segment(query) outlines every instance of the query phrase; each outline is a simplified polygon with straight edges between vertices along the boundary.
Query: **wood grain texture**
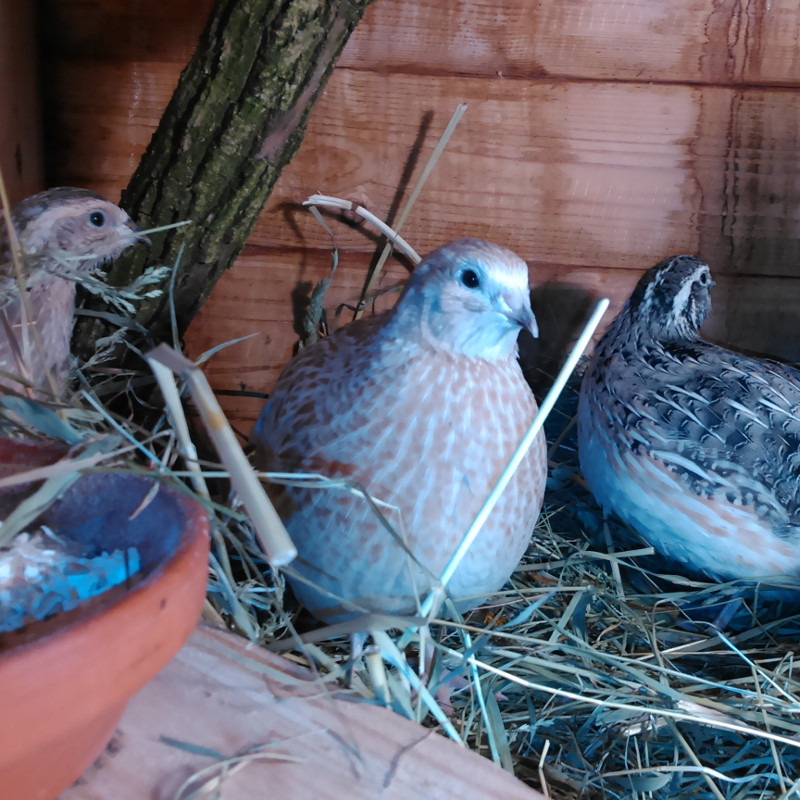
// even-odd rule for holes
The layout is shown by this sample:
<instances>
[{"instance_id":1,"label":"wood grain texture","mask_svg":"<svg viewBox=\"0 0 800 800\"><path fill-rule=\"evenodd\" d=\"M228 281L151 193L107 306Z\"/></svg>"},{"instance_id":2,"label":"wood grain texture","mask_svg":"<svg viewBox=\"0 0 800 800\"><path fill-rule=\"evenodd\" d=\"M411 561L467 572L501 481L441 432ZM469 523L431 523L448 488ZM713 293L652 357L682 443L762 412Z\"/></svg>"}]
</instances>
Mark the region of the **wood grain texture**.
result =
<instances>
[{"instance_id":1,"label":"wood grain texture","mask_svg":"<svg viewBox=\"0 0 800 800\"><path fill-rule=\"evenodd\" d=\"M795 0L733 0L723 3L709 3L705 0L629 0L622 4L615 0L505 0L501 4L488 0L438 0L434 3L414 0L380 0L365 16L358 34L344 50L340 65L384 73L451 74L488 77L559 78L644 82L796 86L800 81L800 58L796 44L800 35L800 21ZM192 54L213 0L173 0L156 9L124 0L59 0L47 4L47 49L69 59L91 56L103 61L174 62L182 67Z\"/></svg>"},{"instance_id":2,"label":"wood grain texture","mask_svg":"<svg viewBox=\"0 0 800 800\"><path fill-rule=\"evenodd\" d=\"M418 145L421 160L428 157L458 100L470 103L467 113L417 206L405 233L423 251L466 233L502 240L526 258L562 263L636 268L669 252L698 251L720 270L791 275L800 257L800 92L592 83L563 83L390 75L338 69L313 115L305 141L279 181L250 240L257 245L327 248L329 236L297 204L319 189L358 200L382 217L393 205L409 157ZM63 135L76 166L65 182L91 186L113 198L147 141L174 79L174 69L156 70L154 64L147 91L141 93L134 122L129 122L127 102L143 82L124 67L112 70L115 84L125 91L98 90L99 107L73 109L64 120ZM73 64L64 70L64 84L84 84L91 79L92 64ZM338 230L340 247L364 250L370 244L358 230ZM90 115L102 141L83 135ZM421 129L428 113L433 114L427 132Z\"/></svg>"},{"instance_id":3,"label":"wood grain texture","mask_svg":"<svg viewBox=\"0 0 800 800\"><path fill-rule=\"evenodd\" d=\"M186 337L187 355L196 359L204 352L236 337L253 336L213 356L205 371L214 388L230 391L266 393L270 391L281 370L291 357L298 341L299 320L311 291L316 284L329 276L331 268L331 252L312 250L302 252L249 246L234 269L224 275L213 294L214 300L204 306ZM370 255L362 253L344 254L325 299L325 306L330 328L353 319L352 312L342 305L356 306L370 265ZM264 399L241 403L238 398L224 397L221 402L234 421L245 422L236 411L242 407L257 414ZM398 261L389 264L379 288L386 289L401 284L408 272ZM389 307L397 294L387 294L373 306L378 310Z\"/></svg>"},{"instance_id":4,"label":"wood grain texture","mask_svg":"<svg viewBox=\"0 0 800 800\"><path fill-rule=\"evenodd\" d=\"M0 167L11 207L43 188L43 164L41 144L41 127L38 88L38 67L35 56L36 50L34 5L30 3L0 3Z\"/></svg>"},{"instance_id":5,"label":"wood grain texture","mask_svg":"<svg viewBox=\"0 0 800 800\"><path fill-rule=\"evenodd\" d=\"M516 249L531 265L534 281L559 280L610 296L617 308L642 270L670 254L693 251L709 261L718 283L713 295L715 310L704 332L722 342L800 360L795 313L800 282L800 58L796 46L800 23L793 0L739 2L578 0L526 2L382 0L368 8L314 112L302 148L282 176L235 270L225 275L186 337L191 354L258 329L259 337L215 357L207 369L216 389L268 391L293 350L292 289L327 275L330 238L298 204L318 190L359 200L379 216L394 217L457 103L467 101L469 108L403 232L421 252L463 235L482 236ZM86 0L57 0L64 35L54 45L58 92L57 182L78 183L118 197L175 85L192 38L203 26L208 3L180 3L180 14L113 0L100 6ZM355 297L366 272L374 239L333 219L342 265L330 293L331 304ZM246 431L261 403L251 398L223 398L223 404ZM555 307L536 311L570 320L581 317L560 294Z\"/></svg>"},{"instance_id":6,"label":"wood grain texture","mask_svg":"<svg viewBox=\"0 0 800 800\"><path fill-rule=\"evenodd\" d=\"M510 800L544 800L544 796L525 785L484 758L388 710L360 702L356 693L322 685L308 672L239 638L201 626L169 665L131 700L110 746L71 789L62 794L60 800L167 800L174 797L182 782L201 769L212 767L224 758L260 749L262 756L232 769L221 779L221 800L242 800L267 797L277 800L374 800L397 800L421 797L432 800L503 798Z\"/></svg>"},{"instance_id":7,"label":"wood grain texture","mask_svg":"<svg viewBox=\"0 0 800 800\"><path fill-rule=\"evenodd\" d=\"M48 93L59 97L57 129L50 128L50 157L56 168L51 167L50 183L90 188L117 203L122 190L126 185L148 143L176 85L182 64L150 62L143 68L137 63L108 61L100 67L95 59L85 58L62 61L53 76ZM74 87L94 82L92 93L75 94ZM97 80L98 69L102 70L103 80Z\"/></svg>"},{"instance_id":8,"label":"wood grain texture","mask_svg":"<svg viewBox=\"0 0 800 800\"><path fill-rule=\"evenodd\" d=\"M601 0L515 0L499 3L488 0L421 2L417 0L382 0L365 18L361 35L353 39L343 56L342 65L381 72L409 72L417 74L455 74L486 77L559 78L663 83L797 85L800 80L800 60L796 45L800 31L800 20L794 0L764 0L711 3L701 0L672 0L668 2Z\"/></svg>"},{"instance_id":9,"label":"wood grain texture","mask_svg":"<svg viewBox=\"0 0 800 800\"><path fill-rule=\"evenodd\" d=\"M800 94L785 89L773 91L593 83L561 83L377 74L338 70L316 112L297 158L285 171L252 237L253 243L288 246L327 247L328 236L308 214L295 214L290 207L320 188L362 202L381 217L390 207L427 112L434 115L421 146L421 162L430 154L457 101L467 101L469 109L419 201L404 234L423 251L462 234L499 239L528 259L573 264L639 268L667 253L698 250L721 269L749 272L755 259L765 274L792 274L799 257L800 216ZM359 231L336 230L340 247L362 249L368 244Z\"/></svg>"},{"instance_id":10,"label":"wood grain texture","mask_svg":"<svg viewBox=\"0 0 800 800\"><path fill-rule=\"evenodd\" d=\"M213 355L205 367L207 378L220 395L220 403L233 424L246 436L278 376L295 351L298 339L294 316L312 287L330 274L330 253L322 250L286 250L249 246L235 268L224 275L185 338L187 353L192 359L236 337L251 336ZM596 300L605 295L613 301L601 329L612 319L630 294L642 270L653 265L645 262L640 270L530 262L533 305L540 331L539 340L523 342L523 369L538 391L545 391L562 357L577 337ZM752 275L734 275L716 272L712 314L702 332L715 341L791 359L797 351L797 337L785 333L797 329L796 310L800 305L800 280ZM344 255L326 296L325 306L331 325L347 323L353 316L342 304L355 305L372 261L369 253L350 252ZM407 273L402 263L390 261L380 288L399 286ZM375 306L378 311L394 303L397 293L383 295ZM782 299L776 308L775 297Z\"/></svg>"},{"instance_id":11,"label":"wood grain texture","mask_svg":"<svg viewBox=\"0 0 800 800\"><path fill-rule=\"evenodd\" d=\"M271 0L218 0L213 6L192 58L183 70L174 92L120 201L131 217L150 229L190 220L196 223L153 238L149 252L142 250L117 258L107 271L110 284L127 285L161 262L174 265L173 276L158 283L159 290L135 301L134 321L149 331L148 343L168 337L173 326L182 336L222 273L234 264L284 167L294 156L303 138L310 115L329 78L340 53L371 0L286 0L278 5ZM77 320L72 340L74 352L84 359L92 356L95 342L114 333L114 326L99 316ZM112 308L103 297L85 297L86 307L102 313ZM124 366L130 362L131 352L121 348L113 356ZM170 279L176 289L167 303L166 292Z\"/></svg>"},{"instance_id":12,"label":"wood grain texture","mask_svg":"<svg viewBox=\"0 0 800 800\"><path fill-rule=\"evenodd\" d=\"M45 59L55 57L60 61L87 58L100 62L137 62L143 67L152 62L174 62L181 70L194 52L199 36L215 0L171 0L155 9L151 4L117 0L50 0L41 12L41 33L46 46Z\"/></svg>"}]
</instances>

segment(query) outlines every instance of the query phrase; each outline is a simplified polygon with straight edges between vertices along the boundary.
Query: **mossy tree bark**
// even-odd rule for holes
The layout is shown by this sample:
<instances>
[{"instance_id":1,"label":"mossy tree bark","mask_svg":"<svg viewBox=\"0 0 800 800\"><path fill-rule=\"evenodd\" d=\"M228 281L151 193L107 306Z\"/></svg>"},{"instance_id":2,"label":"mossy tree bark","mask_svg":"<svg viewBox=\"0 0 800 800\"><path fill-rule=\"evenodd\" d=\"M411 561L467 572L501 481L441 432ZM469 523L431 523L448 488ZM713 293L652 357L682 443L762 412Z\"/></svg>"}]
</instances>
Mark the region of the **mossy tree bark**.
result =
<instances>
[{"instance_id":1,"label":"mossy tree bark","mask_svg":"<svg viewBox=\"0 0 800 800\"><path fill-rule=\"evenodd\" d=\"M301 143L311 109L320 94L346 41L372 0L217 0L196 50L127 189L123 192L121 205L143 226L153 227L191 219L194 225L154 236L153 248L135 248L131 256L120 259L109 272L109 283L124 286L153 264L174 265L184 245L175 284L174 305L179 333L183 333L212 290L214 284L240 253L279 175ZM165 294L158 300L143 302L135 318L157 341L170 335L170 313ZM105 322L93 317L79 317L72 350L85 357L93 352L94 341L112 330ZM85 306L95 310L107 310L100 301L94 299Z\"/></svg>"}]
</instances>

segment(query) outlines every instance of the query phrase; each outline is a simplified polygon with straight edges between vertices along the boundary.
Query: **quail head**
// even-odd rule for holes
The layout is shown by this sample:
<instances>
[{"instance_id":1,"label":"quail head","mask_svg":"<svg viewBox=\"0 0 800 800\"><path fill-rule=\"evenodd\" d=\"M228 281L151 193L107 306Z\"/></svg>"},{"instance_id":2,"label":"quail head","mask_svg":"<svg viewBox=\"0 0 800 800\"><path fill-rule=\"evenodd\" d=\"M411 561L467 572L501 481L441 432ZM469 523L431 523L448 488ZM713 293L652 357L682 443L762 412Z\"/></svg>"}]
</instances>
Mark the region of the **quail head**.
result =
<instances>
[{"instance_id":1,"label":"quail head","mask_svg":"<svg viewBox=\"0 0 800 800\"><path fill-rule=\"evenodd\" d=\"M777 362L743 355L701 339L698 331L711 310L710 293L713 283L707 264L692 255L679 255L662 261L644 274L629 299L597 346L582 380L578 416L579 459L588 486L602 505L622 518L657 550L692 573L698 571L718 580L800 575L800 372Z\"/></svg>"},{"instance_id":2,"label":"quail head","mask_svg":"<svg viewBox=\"0 0 800 800\"><path fill-rule=\"evenodd\" d=\"M338 620L358 612L413 613L438 578L534 417L538 407L517 363L517 336L524 327L536 335L536 324L530 305L527 264L507 249L478 240L462 239L433 251L416 267L393 310L354 322L301 352L287 365L254 428L257 466L270 471L316 473L364 488L376 505L347 489L313 489L299 486L271 487L273 498L300 555L289 578L302 603L321 620ZM525 551L539 513L546 477L545 442L540 434L447 587L464 611L504 585Z\"/></svg>"},{"instance_id":3,"label":"quail head","mask_svg":"<svg viewBox=\"0 0 800 800\"><path fill-rule=\"evenodd\" d=\"M32 389L37 395L59 397L64 394L69 376L69 346L73 323L76 281L81 273L86 273L117 257L132 244L147 240L123 210L91 191L66 187L48 189L25 200L12 210L11 221L20 251L21 276L16 275L11 256L10 238L6 221L0 217L0 386L19 392ZM27 304L20 297L20 276L27 298Z\"/></svg>"}]
</instances>

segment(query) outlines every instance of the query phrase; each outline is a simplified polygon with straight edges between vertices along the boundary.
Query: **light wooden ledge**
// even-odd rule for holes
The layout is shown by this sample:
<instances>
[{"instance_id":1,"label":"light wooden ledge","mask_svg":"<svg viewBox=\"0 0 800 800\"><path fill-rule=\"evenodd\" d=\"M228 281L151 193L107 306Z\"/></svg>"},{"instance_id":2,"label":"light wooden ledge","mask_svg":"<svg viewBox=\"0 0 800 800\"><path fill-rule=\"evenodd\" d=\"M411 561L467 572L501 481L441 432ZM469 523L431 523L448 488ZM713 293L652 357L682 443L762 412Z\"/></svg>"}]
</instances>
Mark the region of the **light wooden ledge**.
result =
<instances>
[{"instance_id":1,"label":"light wooden ledge","mask_svg":"<svg viewBox=\"0 0 800 800\"><path fill-rule=\"evenodd\" d=\"M502 798L506 800L545 800L544 796L528 787L486 759L386 709L355 702L353 693L337 692L335 698L321 688L306 671L233 635L200 626L172 662L132 699L108 748L61 800L172 800L182 782L200 769L212 767L218 760L209 751L232 757L259 748L263 756L228 772L222 784L220 800L289 799L406 800L417 796L432 800Z\"/></svg>"}]
</instances>

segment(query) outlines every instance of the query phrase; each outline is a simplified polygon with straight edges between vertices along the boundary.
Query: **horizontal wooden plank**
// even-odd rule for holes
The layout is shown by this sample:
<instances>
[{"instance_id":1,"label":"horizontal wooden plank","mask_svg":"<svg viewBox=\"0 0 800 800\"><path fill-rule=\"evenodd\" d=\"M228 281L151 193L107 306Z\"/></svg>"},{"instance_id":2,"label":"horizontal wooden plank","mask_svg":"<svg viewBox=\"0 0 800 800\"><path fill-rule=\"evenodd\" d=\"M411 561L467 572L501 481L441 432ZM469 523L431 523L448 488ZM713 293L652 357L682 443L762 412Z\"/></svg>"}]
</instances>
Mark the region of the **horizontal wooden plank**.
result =
<instances>
[{"instance_id":1,"label":"horizontal wooden plank","mask_svg":"<svg viewBox=\"0 0 800 800\"><path fill-rule=\"evenodd\" d=\"M410 159L417 159L411 178L415 180L458 101L468 101L469 109L429 181L405 230L424 250L466 234L501 239L529 260L633 268L676 251L696 251L725 270L773 275L796 275L800 250L800 91L550 82L391 75L337 69L313 115L300 152L284 172L254 232L252 243L279 247L328 247L328 235L297 205L317 190L358 200L384 218L409 189L404 177ZM103 89L75 101L64 115L61 138L65 181L95 187L114 198L136 164L175 77L173 67L146 79L118 68L118 92ZM63 83L84 86L91 82L93 66L74 63L64 70ZM342 247L365 249L362 232L339 225L335 232ZM127 102L138 91L138 111L131 118Z\"/></svg>"},{"instance_id":2,"label":"horizontal wooden plank","mask_svg":"<svg viewBox=\"0 0 800 800\"><path fill-rule=\"evenodd\" d=\"M60 800L138 800L176 797L182 782L207 769L203 780L218 778L217 786L198 795L236 800L268 797L277 800L403 800L417 796L431 800L503 798L510 800L544 800L544 796L477 754L389 710L363 702L355 691L338 690L317 680L312 673L235 636L200 626L172 662L131 700L109 747ZM261 754L249 762L223 764L223 760L253 752Z\"/></svg>"},{"instance_id":3,"label":"horizontal wooden plank","mask_svg":"<svg viewBox=\"0 0 800 800\"><path fill-rule=\"evenodd\" d=\"M213 357L204 369L213 388L221 393L219 402L234 425L246 436L264 402L263 398L247 396L240 393L268 393L294 351L298 336L294 326L295 292L306 294L310 287L330 273L329 252L262 249L251 247L235 268L224 275L186 335L187 353L193 358L225 342L255 333L252 338L234 345ZM612 319L631 292L642 270L536 263L530 264L534 306L540 330L539 341L525 343L525 371L538 389L547 388L547 379L539 373L552 374L577 336L596 299L605 295L613 301L603 326ZM710 339L788 359L800 360L800 339L785 332L796 328L796 310L800 305L800 280L739 276L715 270L714 310L703 331ZM369 253L340 253L341 265L326 297L326 306L332 319L339 304L356 301L370 265ZM407 271L397 262L391 263L381 284L385 288L401 283ZM379 308L385 307L397 297L396 293L383 296ZM339 319L342 324L349 318L345 313Z\"/></svg>"},{"instance_id":4,"label":"horizontal wooden plank","mask_svg":"<svg viewBox=\"0 0 800 800\"><path fill-rule=\"evenodd\" d=\"M523 0L502 4L502 11L490 0L465 4L454 0L433 5L406 0L376 5L346 55L374 68L388 60L395 69L431 63L448 71L527 77L554 76L610 80L726 84L731 83L800 84L800 66L795 49L800 23L794 1L710 4L701 0L671 0L657 4L646 0L577 0L531 4ZM384 44L384 56L375 45L376 41ZM438 36L442 30L456 34Z\"/></svg>"},{"instance_id":5,"label":"horizontal wooden plank","mask_svg":"<svg viewBox=\"0 0 800 800\"><path fill-rule=\"evenodd\" d=\"M779 85L800 85L800 60L796 46L800 33L800 17L795 0L710 3L705 0L625 0L571 0L531 3L525 0L498 3L491 0L446 0L429 4L418 0L383 0L371 7L342 55L342 65L380 71L518 77L529 79L560 77L615 81Z\"/></svg>"},{"instance_id":6,"label":"horizontal wooden plank","mask_svg":"<svg viewBox=\"0 0 800 800\"><path fill-rule=\"evenodd\" d=\"M315 112L299 154L284 172L251 239L260 244L325 247L327 234L307 216L290 207L318 190L358 200L383 217L393 205L408 159L419 149L416 177L458 101L468 101L469 108L407 223L406 233L424 249L466 234L504 240L528 260L637 268L673 252L698 251L713 263L744 273L796 274L800 254L800 93L789 91L732 90L689 87L501 81L447 77L386 76L342 70L336 73ZM364 247L360 232L340 226L335 230L343 246ZM433 114L428 131L419 133L427 114Z\"/></svg>"},{"instance_id":7,"label":"horizontal wooden plank","mask_svg":"<svg viewBox=\"0 0 800 800\"><path fill-rule=\"evenodd\" d=\"M187 333L186 340L189 355L196 359L205 351L242 336L253 336L228 348L210 361L206 371L215 389L249 392L268 392L294 351L298 340L298 311L316 284L330 275L331 261L330 251L285 251L249 247L235 267L225 274ZM331 327L352 320L352 314L343 309L337 314L340 304L356 305L370 267L370 256L364 253L341 253L339 266L325 299L326 313ZM389 288L402 283L408 272L397 260L387 266L380 288ZM388 294L379 301L376 308L388 308L396 296Z\"/></svg>"},{"instance_id":8,"label":"horizontal wooden plank","mask_svg":"<svg viewBox=\"0 0 800 800\"><path fill-rule=\"evenodd\" d=\"M150 62L143 64L104 62L101 67L96 61L84 59L62 63L53 75L48 95L58 98L57 106L50 108L54 116L51 122L57 129L49 131L49 159L55 169L49 178L50 184L73 185L93 189L116 202L127 184L147 146L178 81L182 64L166 62ZM100 70L103 79L91 81ZM87 85L92 85L92 91L84 91Z\"/></svg>"},{"instance_id":9,"label":"horizontal wooden plank","mask_svg":"<svg viewBox=\"0 0 800 800\"><path fill-rule=\"evenodd\" d=\"M800 63L796 44L800 36L800 17L795 0L713 3L702 0L626 0L572 0L532 3L527 0L506 0L501 4L488 0L439 0L433 3L416 0L382 0L371 5L342 55L340 65L383 72L536 78L551 77L610 80L723 84L800 85ZM184 63L192 52L212 4L211 0L176 0L163 4L131 3L126 0L63 0L48 3L43 28L47 32L46 51L67 58L91 56L101 61L170 61Z\"/></svg>"},{"instance_id":10,"label":"horizontal wooden plank","mask_svg":"<svg viewBox=\"0 0 800 800\"><path fill-rule=\"evenodd\" d=\"M174 61L181 69L191 56L215 0L172 0L166 3L132 3L128 0L51 0L40 10L40 32L43 39L43 54L45 61L80 60L90 59L99 62L136 62L142 67L148 62Z\"/></svg>"},{"instance_id":11,"label":"horizontal wooden plank","mask_svg":"<svg viewBox=\"0 0 800 800\"><path fill-rule=\"evenodd\" d=\"M38 94L38 66L36 61L37 47L35 32L34 3L0 3L0 168L8 197L12 206L43 188L43 164L41 144L41 117Z\"/></svg>"}]
</instances>

